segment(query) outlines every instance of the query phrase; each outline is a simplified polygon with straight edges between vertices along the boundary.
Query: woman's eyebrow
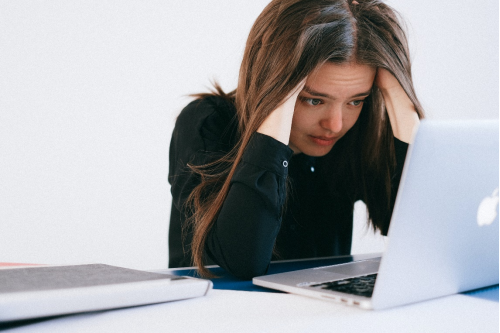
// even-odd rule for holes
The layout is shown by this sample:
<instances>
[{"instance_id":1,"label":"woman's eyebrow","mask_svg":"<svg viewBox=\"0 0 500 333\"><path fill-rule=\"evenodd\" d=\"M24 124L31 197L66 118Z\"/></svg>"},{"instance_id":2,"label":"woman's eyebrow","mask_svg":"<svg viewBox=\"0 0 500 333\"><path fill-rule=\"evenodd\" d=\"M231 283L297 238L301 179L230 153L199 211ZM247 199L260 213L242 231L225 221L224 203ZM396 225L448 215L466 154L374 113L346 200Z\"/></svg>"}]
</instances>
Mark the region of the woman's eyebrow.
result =
<instances>
[{"instance_id":1,"label":"woman's eyebrow","mask_svg":"<svg viewBox=\"0 0 500 333\"><path fill-rule=\"evenodd\" d=\"M307 86L304 86L303 90L311 95L319 97L324 97L332 99L336 99L334 97L326 93L319 92L314 90ZM371 91L370 89L369 91L356 94L350 97L350 98L363 97L370 95Z\"/></svg>"},{"instance_id":2,"label":"woman's eyebrow","mask_svg":"<svg viewBox=\"0 0 500 333\"><path fill-rule=\"evenodd\" d=\"M324 97L332 99L334 99L334 97L328 94L319 92L314 90L307 86L304 86L303 90L311 95L320 97Z\"/></svg>"},{"instance_id":3,"label":"woman's eyebrow","mask_svg":"<svg viewBox=\"0 0 500 333\"><path fill-rule=\"evenodd\" d=\"M370 95L371 91L370 89L370 91L359 93L355 95L351 96L351 98L360 97L365 97L369 95Z\"/></svg>"}]
</instances>

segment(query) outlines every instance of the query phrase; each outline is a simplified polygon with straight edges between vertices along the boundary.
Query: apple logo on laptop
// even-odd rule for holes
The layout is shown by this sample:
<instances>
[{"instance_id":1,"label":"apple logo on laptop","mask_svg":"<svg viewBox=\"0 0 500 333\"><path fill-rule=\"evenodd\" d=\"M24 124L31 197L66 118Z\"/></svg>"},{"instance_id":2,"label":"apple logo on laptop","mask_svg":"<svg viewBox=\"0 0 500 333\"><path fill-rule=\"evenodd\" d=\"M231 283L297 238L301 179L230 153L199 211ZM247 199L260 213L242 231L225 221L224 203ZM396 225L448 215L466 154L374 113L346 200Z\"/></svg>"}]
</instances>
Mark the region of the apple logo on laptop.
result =
<instances>
[{"instance_id":1,"label":"apple logo on laptop","mask_svg":"<svg viewBox=\"0 0 500 333\"><path fill-rule=\"evenodd\" d=\"M481 202L478 208L477 215L477 222L479 226L489 225L493 222L497 215L497 210L499 203L499 188L497 187L490 196L485 197Z\"/></svg>"}]
</instances>

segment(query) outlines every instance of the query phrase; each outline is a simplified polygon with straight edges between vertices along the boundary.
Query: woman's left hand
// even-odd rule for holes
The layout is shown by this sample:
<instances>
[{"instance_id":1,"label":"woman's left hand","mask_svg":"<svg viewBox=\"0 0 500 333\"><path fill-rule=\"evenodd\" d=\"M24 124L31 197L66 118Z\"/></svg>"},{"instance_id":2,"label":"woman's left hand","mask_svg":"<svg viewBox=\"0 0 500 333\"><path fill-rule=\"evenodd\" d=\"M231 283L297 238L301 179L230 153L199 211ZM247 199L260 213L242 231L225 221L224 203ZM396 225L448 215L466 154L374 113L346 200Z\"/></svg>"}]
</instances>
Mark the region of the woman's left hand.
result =
<instances>
[{"instance_id":1,"label":"woman's left hand","mask_svg":"<svg viewBox=\"0 0 500 333\"><path fill-rule=\"evenodd\" d=\"M400 140L407 143L411 143L413 136L413 131L417 128L420 121L417 113L413 104L396 78L388 71L382 68L378 68L375 83L380 90L384 100L394 136Z\"/></svg>"}]
</instances>

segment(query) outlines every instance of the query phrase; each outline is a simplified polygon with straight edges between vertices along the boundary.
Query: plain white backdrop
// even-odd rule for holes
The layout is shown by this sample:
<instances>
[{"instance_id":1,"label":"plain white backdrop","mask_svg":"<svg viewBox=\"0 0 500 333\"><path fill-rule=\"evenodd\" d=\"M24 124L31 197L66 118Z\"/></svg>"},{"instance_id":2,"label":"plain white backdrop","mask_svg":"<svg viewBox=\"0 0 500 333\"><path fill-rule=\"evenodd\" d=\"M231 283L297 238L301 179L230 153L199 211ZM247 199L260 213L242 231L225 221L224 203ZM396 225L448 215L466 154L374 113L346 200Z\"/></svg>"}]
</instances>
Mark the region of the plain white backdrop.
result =
<instances>
[{"instance_id":1,"label":"plain white backdrop","mask_svg":"<svg viewBox=\"0 0 500 333\"><path fill-rule=\"evenodd\" d=\"M248 1L240 0L169 1L137 0L38 1L12 0L0 2L0 262L64 263L99 262L140 269L166 269L168 260L167 236L171 198L167 179L169 140L176 116L189 101L188 94L206 91L212 79L217 79L225 90L234 90L247 35L253 22L268 2L263 0ZM498 1L429 1L394 0L388 2L401 12L407 21L413 59L416 90L429 118L450 119L498 118L499 66ZM356 205L353 253L382 251L385 241L366 228L363 205Z\"/></svg>"}]
</instances>

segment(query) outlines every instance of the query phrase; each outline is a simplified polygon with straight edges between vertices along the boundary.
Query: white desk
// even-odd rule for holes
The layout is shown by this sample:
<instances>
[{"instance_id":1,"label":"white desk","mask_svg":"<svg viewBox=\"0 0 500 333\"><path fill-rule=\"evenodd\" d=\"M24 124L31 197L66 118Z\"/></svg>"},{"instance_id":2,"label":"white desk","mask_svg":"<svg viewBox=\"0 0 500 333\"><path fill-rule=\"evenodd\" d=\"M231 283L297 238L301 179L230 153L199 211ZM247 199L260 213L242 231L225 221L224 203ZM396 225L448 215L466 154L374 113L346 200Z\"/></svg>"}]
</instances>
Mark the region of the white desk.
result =
<instances>
[{"instance_id":1,"label":"white desk","mask_svg":"<svg viewBox=\"0 0 500 333\"><path fill-rule=\"evenodd\" d=\"M339 304L288 294L219 290L212 290L208 296L195 299L124 309L74 315L50 320L8 330L16 333L25 332L49 333L66 332L190 332L364 332L468 332L499 332L499 303L464 295L456 295L384 311L367 311Z\"/></svg>"}]
</instances>

